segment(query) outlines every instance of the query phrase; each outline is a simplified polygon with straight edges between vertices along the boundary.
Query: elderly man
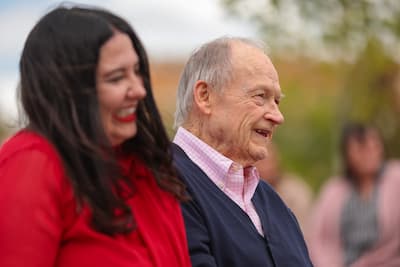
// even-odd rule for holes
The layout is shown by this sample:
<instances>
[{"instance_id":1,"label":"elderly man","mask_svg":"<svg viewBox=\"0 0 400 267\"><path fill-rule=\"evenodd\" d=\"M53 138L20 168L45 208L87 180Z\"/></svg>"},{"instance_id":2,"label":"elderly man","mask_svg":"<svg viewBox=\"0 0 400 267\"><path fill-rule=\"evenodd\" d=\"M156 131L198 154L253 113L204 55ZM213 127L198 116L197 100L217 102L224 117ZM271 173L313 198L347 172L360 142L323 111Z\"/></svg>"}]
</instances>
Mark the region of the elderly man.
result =
<instances>
[{"instance_id":1,"label":"elderly man","mask_svg":"<svg viewBox=\"0 0 400 267\"><path fill-rule=\"evenodd\" d=\"M267 144L270 140L275 129L284 119L278 107L282 97L277 73L269 58L258 45L247 39L235 38L220 38L204 45L194 52L185 66L179 85L175 124L178 128L173 145L174 160L180 176L186 184L191 200L182 205L192 263L194 267L206 266L231 267L259 267L279 266L292 267L312 266L300 228L294 216L279 197L267 183L260 181L258 173L253 164L267 156Z\"/></svg>"}]
</instances>

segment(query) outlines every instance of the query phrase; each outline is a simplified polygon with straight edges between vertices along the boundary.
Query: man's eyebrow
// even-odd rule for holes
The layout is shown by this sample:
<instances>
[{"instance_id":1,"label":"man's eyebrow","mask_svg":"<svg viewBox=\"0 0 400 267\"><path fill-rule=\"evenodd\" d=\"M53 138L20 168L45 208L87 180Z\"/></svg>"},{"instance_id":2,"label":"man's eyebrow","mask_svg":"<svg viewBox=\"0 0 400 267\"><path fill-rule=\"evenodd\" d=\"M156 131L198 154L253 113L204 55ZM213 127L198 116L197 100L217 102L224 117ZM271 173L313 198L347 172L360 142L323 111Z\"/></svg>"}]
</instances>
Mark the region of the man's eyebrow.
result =
<instances>
[{"instance_id":1,"label":"man's eyebrow","mask_svg":"<svg viewBox=\"0 0 400 267\"><path fill-rule=\"evenodd\" d=\"M275 89L265 85L257 85L251 88L243 88L243 90L249 92L247 93L251 93L257 91L267 91L273 93L274 93ZM281 91L280 94L278 96L279 99L283 99L285 96Z\"/></svg>"},{"instance_id":2,"label":"man's eyebrow","mask_svg":"<svg viewBox=\"0 0 400 267\"><path fill-rule=\"evenodd\" d=\"M268 91L273 91L273 89L267 86L263 85L256 85L252 87L245 87L242 89L248 92L261 91L259 90Z\"/></svg>"}]
</instances>

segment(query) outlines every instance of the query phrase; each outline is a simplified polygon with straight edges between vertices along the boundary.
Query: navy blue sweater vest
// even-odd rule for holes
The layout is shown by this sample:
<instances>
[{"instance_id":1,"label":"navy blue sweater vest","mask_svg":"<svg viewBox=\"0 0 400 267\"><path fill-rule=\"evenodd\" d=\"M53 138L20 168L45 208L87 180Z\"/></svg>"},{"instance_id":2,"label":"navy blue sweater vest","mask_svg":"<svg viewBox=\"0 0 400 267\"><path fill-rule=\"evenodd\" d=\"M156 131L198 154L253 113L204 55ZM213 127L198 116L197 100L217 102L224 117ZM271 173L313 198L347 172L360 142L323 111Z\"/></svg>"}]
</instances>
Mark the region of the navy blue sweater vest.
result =
<instances>
[{"instance_id":1,"label":"navy blue sweater vest","mask_svg":"<svg viewBox=\"0 0 400 267\"><path fill-rule=\"evenodd\" d=\"M191 260L194 267L273 267L304 267L312 266L304 240L296 219L277 194L267 183L260 181L252 200L262 224L265 237L261 236L246 213L213 183L199 167L192 162L181 148L173 144L174 163L181 179L187 185L187 191L190 196L191 200L182 204L182 211L184 217Z\"/></svg>"}]
</instances>

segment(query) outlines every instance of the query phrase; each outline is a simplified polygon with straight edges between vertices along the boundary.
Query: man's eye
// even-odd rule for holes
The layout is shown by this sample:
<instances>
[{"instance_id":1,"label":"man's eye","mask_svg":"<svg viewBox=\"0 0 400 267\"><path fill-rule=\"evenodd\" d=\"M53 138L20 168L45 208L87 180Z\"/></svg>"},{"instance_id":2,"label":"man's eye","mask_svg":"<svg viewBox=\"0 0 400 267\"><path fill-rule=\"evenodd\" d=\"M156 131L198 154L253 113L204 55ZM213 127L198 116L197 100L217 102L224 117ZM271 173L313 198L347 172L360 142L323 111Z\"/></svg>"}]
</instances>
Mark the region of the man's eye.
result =
<instances>
[{"instance_id":1,"label":"man's eye","mask_svg":"<svg viewBox=\"0 0 400 267\"><path fill-rule=\"evenodd\" d=\"M263 93L261 94L257 94L255 97L263 99L265 98L265 94Z\"/></svg>"},{"instance_id":2,"label":"man's eye","mask_svg":"<svg viewBox=\"0 0 400 267\"><path fill-rule=\"evenodd\" d=\"M258 94L253 97L256 104L261 106L265 104L266 97L265 94Z\"/></svg>"}]
</instances>

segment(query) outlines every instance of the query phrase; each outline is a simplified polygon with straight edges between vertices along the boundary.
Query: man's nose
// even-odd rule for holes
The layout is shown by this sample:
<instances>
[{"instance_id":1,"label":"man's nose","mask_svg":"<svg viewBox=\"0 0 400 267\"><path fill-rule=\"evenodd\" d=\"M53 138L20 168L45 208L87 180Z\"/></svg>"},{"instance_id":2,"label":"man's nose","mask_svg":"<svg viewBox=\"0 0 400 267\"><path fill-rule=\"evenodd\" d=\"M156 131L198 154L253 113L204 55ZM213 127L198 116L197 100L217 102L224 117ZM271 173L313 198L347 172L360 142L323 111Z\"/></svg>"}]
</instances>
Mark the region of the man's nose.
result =
<instances>
[{"instance_id":1,"label":"man's nose","mask_svg":"<svg viewBox=\"0 0 400 267\"><path fill-rule=\"evenodd\" d=\"M272 109L265 113L265 119L273 121L276 125L279 125L283 123L284 121L284 117L281 111L280 110L278 105L274 103Z\"/></svg>"}]
</instances>

